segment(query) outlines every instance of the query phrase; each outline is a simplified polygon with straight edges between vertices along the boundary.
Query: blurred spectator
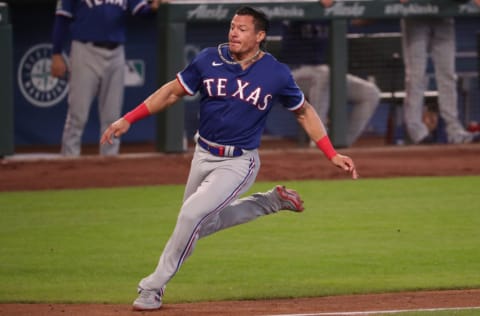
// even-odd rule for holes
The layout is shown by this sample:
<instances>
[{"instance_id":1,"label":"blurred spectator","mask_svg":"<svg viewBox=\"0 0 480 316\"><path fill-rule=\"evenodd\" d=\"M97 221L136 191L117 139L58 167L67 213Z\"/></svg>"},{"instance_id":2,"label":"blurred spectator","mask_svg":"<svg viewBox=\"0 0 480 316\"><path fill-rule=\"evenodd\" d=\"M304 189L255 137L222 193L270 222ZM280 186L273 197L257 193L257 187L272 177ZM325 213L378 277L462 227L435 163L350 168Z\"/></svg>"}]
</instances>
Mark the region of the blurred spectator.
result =
<instances>
[{"instance_id":1,"label":"blurred spectator","mask_svg":"<svg viewBox=\"0 0 480 316\"><path fill-rule=\"evenodd\" d=\"M120 116L123 103L125 55L124 48L127 14L138 15L144 15L149 14L158 8L159 0L149 3L145 0L105 1L94 1L58 0L52 37L53 47L51 74L55 77L64 77L69 70L69 84L68 111L62 138L62 154L69 156L79 156L81 152L81 141L85 125L88 119L90 108L94 98L98 96L100 127L101 133ZM119 153L120 139L115 139L112 145L100 146L100 155L115 155ZM72 39L68 69L61 53L69 34Z\"/></svg>"},{"instance_id":2,"label":"blurred spectator","mask_svg":"<svg viewBox=\"0 0 480 316\"><path fill-rule=\"evenodd\" d=\"M293 69L292 74L295 80L317 112L323 122L328 122L328 114L330 107L330 68L326 63L326 52L328 40L329 28L328 22L322 21L287 21L285 25L282 50L280 57L281 61L287 63ZM347 101L352 105L352 109L349 113L346 137L347 146L351 146L360 136L377 108L380 98L380 89L373 83L348 73L346 77L347 92ZM322 5L327 7L333 4L333 0L321 0Z\"/></svg>"},{"instance_id":3,"label":"blurred spectator","mask_svg":"<svg viewBox=\"0 0 480 316\"><path fill-rule=\"evenodd\" d=\"M469 123L467 130L471 132L480 132L480 123L476 121L473 121ZM480 0L474 0L473 3L480 7ZM479 60L479 65L480 63L480 56L477 56ZM479 45L480 43L476 44Z\"/></svg>"},{"instance_id":4,"label":"blurred spectator","mask_svg":"<svg viewBox=\"0 0 480 316\"><path fill-rule=\"evenodd\" d=\"M454 144L475 142L480 140L480 134L467 131L461 123L458 116L455 63L455 26L453 18L436 17L423 18L404 18L401 22L405 76L406 97L404 101L404 114L407 131L412 142L416 144L427 144L436 142L434 135L430 132L423 119L424 105L424 93L427 87L426 71L429 53L435 67L435 79L437 84L439 109L440 115L445 123L448 142ZM406 3L410 0L400 0L401 3Z\"/></svg>"}]
</instances>

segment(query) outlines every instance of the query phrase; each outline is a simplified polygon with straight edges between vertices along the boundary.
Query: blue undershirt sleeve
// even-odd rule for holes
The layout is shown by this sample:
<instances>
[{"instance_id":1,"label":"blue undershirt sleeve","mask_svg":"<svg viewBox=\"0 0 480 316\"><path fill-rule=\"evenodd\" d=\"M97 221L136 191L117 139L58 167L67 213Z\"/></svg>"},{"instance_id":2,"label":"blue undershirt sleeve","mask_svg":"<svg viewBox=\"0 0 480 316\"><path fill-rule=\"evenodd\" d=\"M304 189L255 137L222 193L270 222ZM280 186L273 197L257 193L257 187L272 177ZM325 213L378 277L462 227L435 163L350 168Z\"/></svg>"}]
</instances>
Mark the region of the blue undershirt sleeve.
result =
<instances>
[{"instance_id":1,"label":"blue undershirt sleeve","mask_svg":"<svg viewBox=\"0 0 480 316\"><path fill-rule=\"evenodd\" d=\"M68 30L71 20L70 18L60 15L56 15L55 17L53 30L52 35L52 42L53 46L52 53L55 54L59 54L62 52L63 46L66 40Z\"/></svg>"}]
</instances>

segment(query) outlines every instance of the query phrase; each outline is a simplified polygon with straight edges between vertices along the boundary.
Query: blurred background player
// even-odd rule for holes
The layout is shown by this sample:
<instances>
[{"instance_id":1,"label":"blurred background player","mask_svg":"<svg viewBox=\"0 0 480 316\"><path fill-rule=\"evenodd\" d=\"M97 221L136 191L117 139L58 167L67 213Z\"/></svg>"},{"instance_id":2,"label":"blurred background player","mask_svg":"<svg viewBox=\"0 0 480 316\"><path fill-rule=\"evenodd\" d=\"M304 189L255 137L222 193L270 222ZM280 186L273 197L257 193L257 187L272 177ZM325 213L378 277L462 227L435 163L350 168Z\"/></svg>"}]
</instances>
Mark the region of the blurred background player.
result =
<instances>
[{"instance_id":1,"label":"blurred background player","mask_svg":"<svg viewBox=\"0 0 480 316\"><path fill-rule=\"evenodd\" d=\"M327 124L330 105L330 68L327 64L326 52L328 48L329 26L329 21L285 21L282 46L279 59L287 64L293 69L292 74L295 80L317 112L323 122ZM346 137L347 146L351 146L361 135L378 106L380 98L380 89L373 83L348 73L346 77L347 92L347 101L353 106L348 116L348 123ZM320 0L321 4L326 7L333 5L334 0Z\"/></svg>"},{"instance_id":2,"label":"blurred background player","mask_svg":"<svg viewBox=\"0 0 480 316\"><path fill-rule=\"evenodd\" d=\"M55 77L64 77L69 70L69 83L68 110L63 132L61 154L68 156L79 156L81 152L81 143L84 127L87 122L92 102L97 95L100 124L100 130L103 131L120 116L123 103L125 55L124 48L127 14L138 15L146 15L158 10L159 0L149 3L145 0L101 1L87 0L83 1L69 0L58 0L52 36L53 46L53 52L51 61L51 74ZM99 150L101 155L115 155L119 153L120 141L116 138L111 145L101 146ZM62 50L68 38L72 40L70 49L69 68L62 56Z\"/></svg>"},{"instance_id":3,"label":"blurred background player","mask_svg":"<svg viewBox=\"0 0 480 316\"><path fill-rule=\"evenodd\" d=\"M424 105L424 93L427 87L426 71L429 54L433 62L438 93L439 112L446 125L447 141L455 144L476 142L480 140L480 133L473 133L466 130L459 120L457 88L455 65L455 53L456 49L455 34L455 23L453 18L434 17L406 18L401 20L403 54L405 69L405 82L406 96L404 100L404 116L407 131L412 142L416 144L427 144L436 142L435 137L430 132L423 119ZM400 0L401 3L407 3L409 0Z\"/></svg>"}]
</instances>

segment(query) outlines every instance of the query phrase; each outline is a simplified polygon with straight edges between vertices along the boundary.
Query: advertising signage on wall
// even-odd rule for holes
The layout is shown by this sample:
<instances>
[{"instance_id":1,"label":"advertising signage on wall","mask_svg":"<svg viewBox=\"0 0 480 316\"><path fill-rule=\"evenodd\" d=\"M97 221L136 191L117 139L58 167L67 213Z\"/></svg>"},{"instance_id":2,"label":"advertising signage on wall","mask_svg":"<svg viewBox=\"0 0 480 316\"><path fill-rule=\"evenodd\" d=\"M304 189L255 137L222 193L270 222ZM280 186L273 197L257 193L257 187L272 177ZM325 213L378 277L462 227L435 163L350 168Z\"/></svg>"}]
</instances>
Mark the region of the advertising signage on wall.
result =
<instances>
[{"instance_id":1,"label":"advertising signage on wall","mask_svg":"<svg viewBox=\"0 0 480 316\"><path fill-rule=\"evenodd\" d=\"M22 57L18 65L17 74L18 86L23 96L33 105L39 107L49 107L59 104L67 94L68 90L68 78L55 78L50 75L52 45L48 43L44 43L34 45L28 49ZM125 87L143 86L145 79L145 61L141 60L127 60L125 66ZM64 59L68 61L68 57L64 54Z\"/></svg>"},{"instance_id":2,"label":"advertising signage on wall","mask_svg":"<svg viewBox=\"0 0 480 316\"><path fill-rule=\"evenodd\" d=\"M22 57L18 65L17 76L18 86L23 96L32 104L39 107L48 107L60 103L66 95L68 91L68 83L67 78L55 78L50 75L51 57L51 53L52 45L46 43L34 45L29 48ZM66 56L63 57L67 60Z\"/></svg>"},{"instance_id":3,"label":"advertising signage on wall","mask_svg":"<svg viewBox=\"0 0 480 316\"><path fill-rule=\"evenodd\" d=\"M349 0L337 0L330 8L325 8L316 1L257 1L241 2L242 5L248 4L257 9L264 11L270 19L308 19L329 18L368 18L440 15L448 16L457 15L476 15L480 13L480 8L471 1L434 0L426 1L417 0L402 4L397 0L365 0L361 1ZM191 22L210 21L221 21L228 20L240 4L235 1L205 1L171 0L169 5L173 8L170 17L172 21L187 21Z\"/></svg>"}]
</instances>

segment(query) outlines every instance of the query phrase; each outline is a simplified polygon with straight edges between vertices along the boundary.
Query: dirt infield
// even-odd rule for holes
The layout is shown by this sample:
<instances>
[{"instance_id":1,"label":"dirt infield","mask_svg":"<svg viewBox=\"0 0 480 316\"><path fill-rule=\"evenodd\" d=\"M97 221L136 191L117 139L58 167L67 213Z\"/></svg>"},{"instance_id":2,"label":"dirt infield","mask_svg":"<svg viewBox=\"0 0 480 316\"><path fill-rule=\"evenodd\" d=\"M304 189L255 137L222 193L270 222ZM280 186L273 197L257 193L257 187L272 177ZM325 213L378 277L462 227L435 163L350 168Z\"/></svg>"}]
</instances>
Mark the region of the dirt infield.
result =
<instances>
[{"instance_id":1,"label":"dirt infield","mask_svg":"<svg viewBox=\"0 0 480 316\"><path fill-rule=\"evenodd\" d=\"M163 154L154 152L151 146L126 148L119 157L100 157L89 153L79 158L63 158L56 154L47 152L28 154L22 153L0 161L0 191L101 187L130 186L168 184L185 184L192 155L192 147L188 152L180 154ZM354 158L361 178L416 176L480 175L480 144L470 145L400 146L359 146L340 151ZM348 179L342 171L332 167L316 148L299 148L293 143L270 141L265 144L260 152L262 166L256 181L273 181L315 179ZM140 154L139 149L143 150Z\"/></svg>"},{"instance_id":2,"label":"dirt infield","mask_svg":"<svg viewBox=\"0 0 480 316\"><path fill-rule=\"evenodd\" d=\"M160 310L152 312L133 312L130 305L82 304L0 304L0 315L31 316L29 315L68 316L109 316L113 315L122 316L147 315L178 316L225 316L278 315L307 314L312 316L329 314L338 315L356 312L377 311L410 310L469 307L478 307L480 298L480 290L457 290L455 291L434 291L414 292L340 296L275 300L237 301L211 302L180 304L165 304Z\"/></svg>"},{"instance_id":3,"label":"dirt infield","mask_svg":"<svg viewBox=\"0 0 480 316\"><path fill-rule=\"evenodd\" d=\"M148 145L138 154L139 147L122 149L122 156L106 158L88 154L74 159L63 158L51 153L19 154L0 161L0 191L36 190L74 188L129 186L185 183L192 154L191 150L182 154L157 154ZM475 307L480 305L480 289L466 290L396 293L293 299L284 300L209 302L182 304L166 304L161 310L147 315L233 315L310 314L348 312L435 308ZM405 146L358 146L340 151L354 158L361 178L383 177L480 175L480 144L470 145ZM331 167L318 150L307 148L299 148L292 144L268 142L260 152L263 166L256 181L271 181L317 179L348 179L341 171ZM130 305L55 304L0 304L0 315L140 315L144 313L132 312Z\"/></svg>"}]
</instances>

